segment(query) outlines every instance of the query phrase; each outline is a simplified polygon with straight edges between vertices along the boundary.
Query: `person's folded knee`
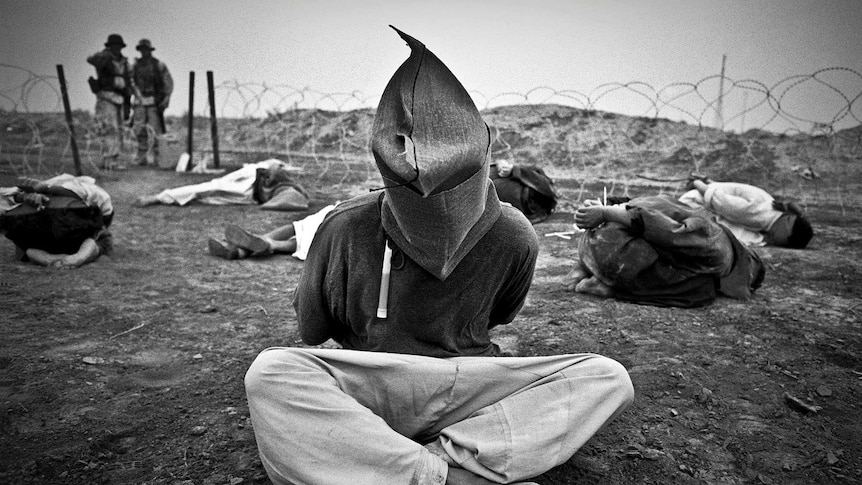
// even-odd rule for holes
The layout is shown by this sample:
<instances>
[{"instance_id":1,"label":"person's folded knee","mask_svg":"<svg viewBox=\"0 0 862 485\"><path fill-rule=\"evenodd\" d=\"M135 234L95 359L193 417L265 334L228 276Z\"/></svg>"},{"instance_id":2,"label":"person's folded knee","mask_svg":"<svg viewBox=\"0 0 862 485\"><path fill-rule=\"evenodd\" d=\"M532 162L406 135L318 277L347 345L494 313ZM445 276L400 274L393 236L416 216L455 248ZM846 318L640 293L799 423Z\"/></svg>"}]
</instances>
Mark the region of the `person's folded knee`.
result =
<instances>
[{"instance_id":1,"label":"person's folded knee","mask_svg":"<svg viewBox=\"0 0 862 485\"><path fill-rule=\"evenodd\" d=\"M270 386L266 382L266 376L272 372L278 363L277 354L270 350L264 350L254 360L247 371L244 380L247 395L250 397L259 394Z\"/></svg>"},{"instance_id":2,"label":"person's folded knee","mask_svg":"<svg viewBox=\"0 0 862 485\"><path fill-rule=\"evenodd\" d=\"M249 397L258 396L270 391L278 383L287 383L297 369L301 375L308 367L304 360L304 356L290 348L271 348L261 352L252 363L246 373L244 380L246 392ZM286 392L289 387L281 392Z\"/></svg>"},{"instance_id":3,"label":"person's folded knee","mask_svg":"<svg viewBox=\"0 0 862 485\"><path fill-rule=\"evenodd\" d=\"M606 358L606 364L608 368L608 375L613 381L614 394L619 404L620 408L628 407L634 400L634 388L629 374L626 368L620 363L612 359Z\"/></svg>"},{"instance_id":4,"label":"person's folded knee","mask_svg":"<svg viewBox=\"0 0 862 485\"><path fill-rule=\"evenodd\" d=\"M618 375L617 382L617 388L620 395L620 399L622 407L628 407L634 400L635 394L633 384L628 373L622 365L620 365L624 373Z\"/></svg>"},{"instance_id":5,"label":"person's folded knee","mask_svg":"<svg viewBox=\"0 0 862 485\"><path fill-rule=\"evenodd\" d=\"M628 371L622 364L615 360L601 355L594 355L588 360L589 373L592 377L600 379L606 383L606 388L609 395L613 395L615 401L619 401L620 405L624 407L629 405L634 400L634 389ZM585 369L576 372L585 372Z\"/></svg>"},{"instance_id":6,"label":"person's folded knee","mask_svg":"<svg viewBox=\"0 0 862 485\"><path fill-rule=\"evenodd\" d=\"M263 365L259 364L260 355L253 362L247 371L244 378L244 383L247 395L250 399L254 396L256 396L263 386L262 380L263 370Z\"/></svg>"}]
</instances>

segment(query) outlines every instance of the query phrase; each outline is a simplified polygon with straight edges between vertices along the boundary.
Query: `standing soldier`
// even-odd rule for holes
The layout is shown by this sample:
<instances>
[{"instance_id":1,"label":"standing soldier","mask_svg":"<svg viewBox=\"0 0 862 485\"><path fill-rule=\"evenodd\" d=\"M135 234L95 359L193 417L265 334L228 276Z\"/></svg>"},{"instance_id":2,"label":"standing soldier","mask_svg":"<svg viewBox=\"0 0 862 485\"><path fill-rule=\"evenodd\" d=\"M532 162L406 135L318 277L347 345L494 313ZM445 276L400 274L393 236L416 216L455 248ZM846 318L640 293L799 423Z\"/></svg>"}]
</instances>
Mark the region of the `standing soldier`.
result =
<instances>
[{"instance_id":1,"label":"standing soldier","mask_svg":"<svg viewBox=\"0 0 862 485\"><path fill-rule=\"evenodd\" d=\"M159 165L159 144L158 137L166 132L164 117L164 111L168 107L173 88L173 80L165 63L152 56L153 47L151 41L147 39L141 39L136 48L141 53L141 57L137 59L132 69L132 76L136 91L136 98L134 114L134 127L138 143L136 163L143 166L148 164Z\"/></svg>"},{"instance_id":2,"label":"standing soldier","mask_svg":"<svg viewBox=\"0 0 862 485\"><path fill-rule=\"evenodd\" d=\"M87 62L95 67L97 75L96 79L89 77L91 91L96 95L95 117L97 125L97 133L102 142L101 151L103 169L125 169L123 165L119 164L120 149L122 145L124 121L128 115L128 108L131 96L131 73L128 60L121 52L126 45L122 37L118 34L110 34L105 45L105 49L88 57Z\"/></svg>"}]
</instances>

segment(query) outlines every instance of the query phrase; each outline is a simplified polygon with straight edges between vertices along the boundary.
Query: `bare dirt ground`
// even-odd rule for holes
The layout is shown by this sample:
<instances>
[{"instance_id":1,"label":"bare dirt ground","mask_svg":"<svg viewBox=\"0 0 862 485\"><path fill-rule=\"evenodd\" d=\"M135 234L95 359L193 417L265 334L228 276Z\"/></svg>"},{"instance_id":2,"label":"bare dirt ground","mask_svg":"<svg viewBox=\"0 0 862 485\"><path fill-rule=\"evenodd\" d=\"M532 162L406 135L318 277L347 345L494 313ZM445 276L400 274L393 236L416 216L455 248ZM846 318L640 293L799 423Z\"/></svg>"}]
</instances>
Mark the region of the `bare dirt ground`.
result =
<instances>
[{"instance_id":1,"label":"bare dirt ground","mask_svg":"<svg viewBox=\"0 0 862 485\"><path fill-rule=\"evenodd\" d=\"M228 485L269 483L258 458L243 387L243 374L258 352L269 346L300 346L291 297L303 263L287 256L241 261L224 261L207 255L206 238L219 236L228 221L263 231L307 215L261 211L255 206L132 207L135 197L212 178L150 169L100 174L99 183L111 193L117 210L113 229L117 254L76 270L58 271L14 261L12 242L0 237L0 483ZM576 240L546 234L572 230L571 204L564 203L554 217L535 226L542 249L528 302L516 321L495 332L496 342L522 356L592 351L618 359L629 369L636 391L636 403L588 443L572 460L535 479L542 484L862 484L862 218L859 205L807 204L817 234L807 250L757 249L768 266L765 284L748 303L722 298L706 308L690 310L648 307L565 292L560 281L576 259ZM367 181L364 172L360 181L308 174L301 182L312 191L312 210L356 193ZM564 198L575 201L584 188L575 180L557 179ZM0 186L13 185L16 173L0 170ZM631 191L656 192L654 187L631 187Z\"/></svg>"}]
</instances>

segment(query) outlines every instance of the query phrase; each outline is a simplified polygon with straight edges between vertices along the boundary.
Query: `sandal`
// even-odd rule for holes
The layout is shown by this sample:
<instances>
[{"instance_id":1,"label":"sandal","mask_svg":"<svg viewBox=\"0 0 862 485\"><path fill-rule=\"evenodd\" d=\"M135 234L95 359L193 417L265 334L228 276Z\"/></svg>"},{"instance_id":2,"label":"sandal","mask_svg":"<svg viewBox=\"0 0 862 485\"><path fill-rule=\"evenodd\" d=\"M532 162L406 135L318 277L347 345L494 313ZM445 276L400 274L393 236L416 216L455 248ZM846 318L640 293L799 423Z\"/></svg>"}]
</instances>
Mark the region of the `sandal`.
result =
<instances>
[{"instance_id":1,"label":"sandal","mask_svg":"<svg viewBox=\"0 0 862 485\"><path fill-rule=\"evenodd\" d=\"M272 253L272 249L269 243L262 237L252 234L236 225L228 225L225 230L225 237L228 243L247 250L257 255L266 255Z\"/></svg>"}]
</instances>

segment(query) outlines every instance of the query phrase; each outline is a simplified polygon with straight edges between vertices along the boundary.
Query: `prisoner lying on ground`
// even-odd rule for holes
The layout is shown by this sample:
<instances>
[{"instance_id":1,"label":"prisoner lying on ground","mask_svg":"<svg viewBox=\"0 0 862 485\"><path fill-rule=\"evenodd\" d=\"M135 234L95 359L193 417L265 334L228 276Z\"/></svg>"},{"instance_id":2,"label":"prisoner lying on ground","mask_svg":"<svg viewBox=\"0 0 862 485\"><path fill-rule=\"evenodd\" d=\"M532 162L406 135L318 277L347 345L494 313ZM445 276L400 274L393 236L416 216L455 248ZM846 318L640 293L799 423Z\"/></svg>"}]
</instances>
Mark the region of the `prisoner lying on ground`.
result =
<instances>
[{"instance_id":1,"label":"prisoner lying on ground","mask_svg":"<svg viewBox=\"0 0 862 485\"><path fill-rule=\"evenodd\" d=\"M706 210L685 206L667 195L637 197L621 204L605 205L598 201L589 200L575 212L575 224L586 231L579 241L578 260L574 269L563 278L567 290L642 304L689 308L711 304L719 294L740 299L749 299L764 279L765 268L757 254L740 243L729 229L715 220Z\"/></svg>"},{"instance_id":2,"label":"prisoner lying on ground","mask_svg":"<svg viewBox=\"0 0 862 485\"><path fill-rule=\"evenodd\" d=\"M580 447L631 403L634 391L626 369L615 360L591 353L532 357L504 356L490 338L490 329L513 321L524 303L531 284L539 249L536 233L524 214L499 200L489 177L491 135L465 88L435 55L417 40L398 31L410 48L410 55L391 78L382 95L373 122L371 148L385 188L339 203L324 219L312 242L294 297L299 332L305 345L315 346L332 339L341 349L293 347L265 349L252 363L245 378L250 414L263 466L274 484L477 484L512 483L539 475L567 461Z\"/></svg>"},{"instance_id":3,"label":"prisoner lying on ground","mask_svg":"<svg viewBox=\"0 0 862 485\"><path fill-rule=\"evenodd\" d=\"M143 196L136 200L134 205L141 207L160 204L184 206L192 202L209 205L248 205L259 204L261 209L279 211L300 211L308 209L308 195L302 186L293 180L292 173L300 169L291 166L277 159L271 159L265 161L243 165L240 169L203 183L166 189L157 194Z\"/></svg>"},{"instance_id":4,"label":"prisoner lying on ground","mask_svg":"<svg viewBox=\"0 0 862 485\"><path fill-rule=\"evenodd\" d=\"M112 222L114 213L110 195L95 183L93 178L85 176L76 177L69 174L64 174L42 181L25 177L17 187L0 188L0 231L15 244L16 258L21 261L63 269L71 269L96 260L102 254L110 256L113 250L113 239L108 229Z\"/></svg>"},{"instance_id":5,"label":"prisoner lying on ground","mask_svg":"<svg viewBox=\"0 0 862 485\"><path fill-rule=\"evenodd\" d=\"M547 176L542 168L532 165L517 165L507 160L498 160L491 166L490 175L500 200L511 204L525 214L530 222L535 224L544 220L554 212L557 204L557 194L551 178Z\"/></svg>"},{"instance_id":6,"label":"prisoner lying on ground","mask_svg":"<svg viewBox=\"0 0 862 485\"><path fill-rule=\"evenodd\" d=\"M730 182L716 182L702 176L692 175L687 186L688 191L679 198L680 202L691 207L702 207L713 213L718 221L731 230L738 240L749 246L761 246L768 245L800 249L805 248L813 236L813 230L801 207L795 202L779 201L761 188L746 184Z\"/></svg>"},{"instance_id":7,"label":"prisoner lying on ground","mask_svg":"<svg viewBox=\"0 0 862 485\"><path fill-rule=\"evenodd\" d=\"M224 241L212 238L208 239L208 248L211 255L230 260L267 256L274 254L289 254L300 260L305 260L310 246L318 228L327 214L335 208L338 202L327 206L315 213L304 218L279 227L265 234L258 234L252 233L236 225L226 225Z\"/></svg>"}]
</instances>

